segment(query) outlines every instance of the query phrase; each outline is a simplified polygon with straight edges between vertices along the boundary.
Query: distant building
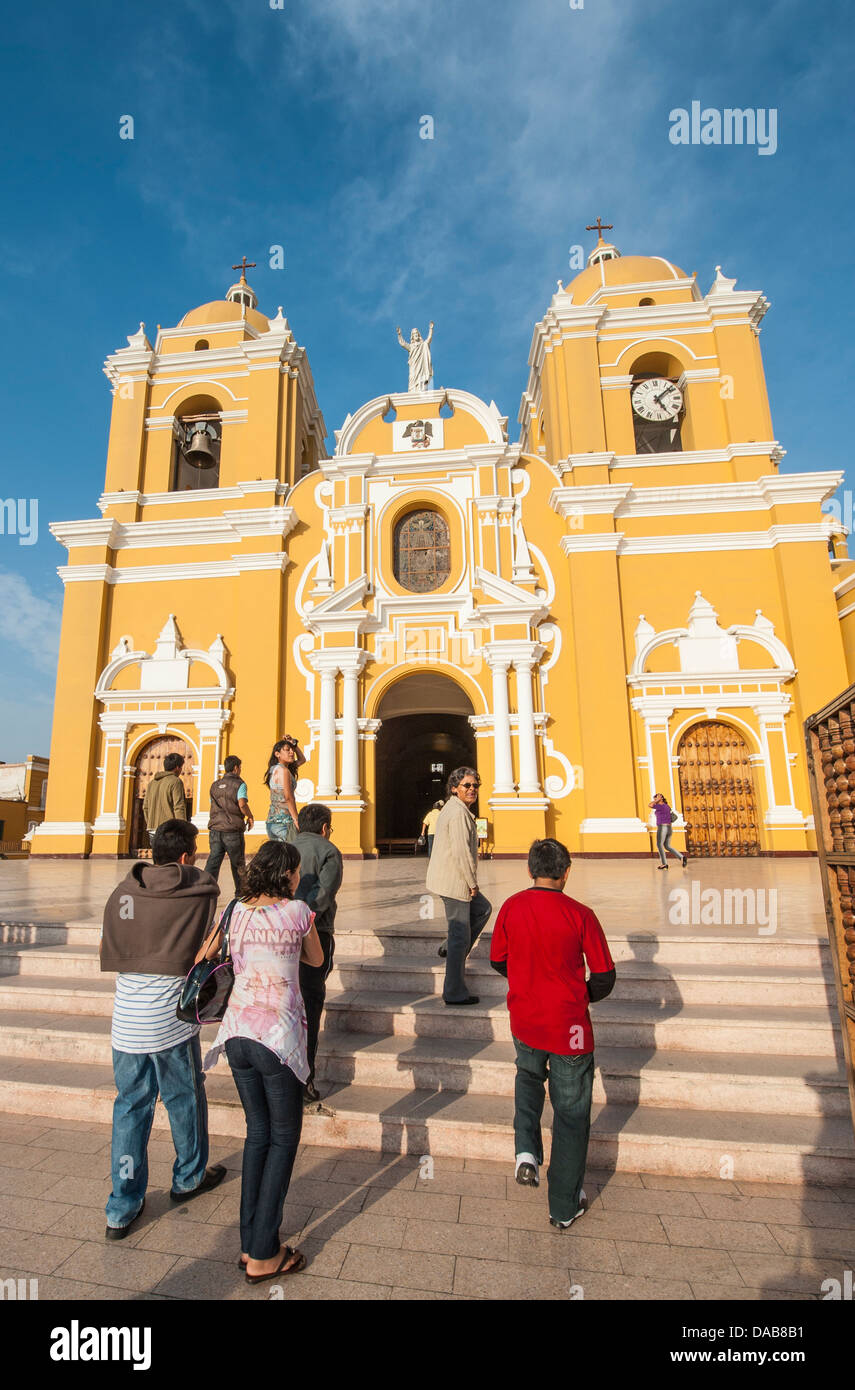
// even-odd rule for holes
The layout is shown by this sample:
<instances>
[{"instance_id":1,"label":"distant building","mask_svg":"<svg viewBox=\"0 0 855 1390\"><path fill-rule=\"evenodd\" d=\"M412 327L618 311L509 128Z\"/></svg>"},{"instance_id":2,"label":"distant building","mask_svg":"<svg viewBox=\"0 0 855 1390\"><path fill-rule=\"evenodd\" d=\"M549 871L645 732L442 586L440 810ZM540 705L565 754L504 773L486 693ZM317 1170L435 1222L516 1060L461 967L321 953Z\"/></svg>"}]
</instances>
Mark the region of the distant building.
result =
<instances>
[{"instance_id":1,"label":"distant building","mask_svg":"<svg viewBox=\"0 0 855 1390\"><path fill-rule=\"evenodd\" d=\"M49 760L29 754L25 762L15 763L0 763L0 855L25 854L29 852L29 843L24 840L44 819L44 810L46 801Z\"/></svg>"}]
</instances>

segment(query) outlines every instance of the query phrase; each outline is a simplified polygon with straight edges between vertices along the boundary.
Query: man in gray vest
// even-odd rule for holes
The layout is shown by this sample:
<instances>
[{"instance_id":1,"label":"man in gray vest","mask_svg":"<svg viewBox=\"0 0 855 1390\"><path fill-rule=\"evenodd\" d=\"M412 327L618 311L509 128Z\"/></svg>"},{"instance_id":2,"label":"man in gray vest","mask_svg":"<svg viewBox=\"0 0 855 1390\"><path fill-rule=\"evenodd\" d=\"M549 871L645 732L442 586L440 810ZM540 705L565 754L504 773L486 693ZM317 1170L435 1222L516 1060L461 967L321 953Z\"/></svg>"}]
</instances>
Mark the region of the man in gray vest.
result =
<instances>
[{"instance_id":1,"label":"man in gray vest","mask_svg":"<svg viewBox=\"0 0 855 1390\"><path fill-rule=\"evenodd\" d=\"M241 759L231 754L224 761L224 775L210 786L209 844L210 848L205 870L217 881L223 858L228 852L236 894L241 890L241 876L245 863L245 829L252 829L254 821L247 799L247 787L241 776Z\"/></svg>"}]
</instances>

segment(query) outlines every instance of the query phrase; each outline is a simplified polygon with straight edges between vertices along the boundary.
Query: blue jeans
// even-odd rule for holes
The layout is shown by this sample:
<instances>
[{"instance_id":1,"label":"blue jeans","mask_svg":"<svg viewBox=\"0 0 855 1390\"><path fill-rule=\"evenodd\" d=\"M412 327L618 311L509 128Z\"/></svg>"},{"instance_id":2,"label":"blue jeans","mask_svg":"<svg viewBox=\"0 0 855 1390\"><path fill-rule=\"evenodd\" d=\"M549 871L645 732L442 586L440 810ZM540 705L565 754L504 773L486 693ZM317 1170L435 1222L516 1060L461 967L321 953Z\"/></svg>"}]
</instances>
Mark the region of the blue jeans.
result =
<instances>
[{"instance_id":1,"label":"blue jeans","mask_svg":"<svg viewBox=\"0 0 855 1390\"><path fill-rule=\"evenodd\" d=\"M514 1037L516 1054L515 1105L514 1129L516 1154L532 1153L539 1163L543 1160L541 1122L547 1078L553 1115L551 1158L548 1173L549 1217L559 1221L568 1221L577 1213L587 1158L594 1069L594 1054L561 1055L531 1048Z\"/></svg>"},{"instance_id":2,"label":"blue jeans","mask_svg":"<svg viewBox=\"0 0 855 1390\"><path fill-rule=\"evenodd\" d=\"M666 852L672 856L682 861L682 854L675 850L671 846L671 839L673 831L673 825L669 823L667 824L661 824L657 826L657 848L662 866L666 864Z\"/></svg>"},{"instance_id":3,"label":"blue jeans","mask_svg":"<svg viewBox=\"0 0 855 1390\"><path fill-rule=\"evenodd\" d=\"M131 1054L113 1049L113 1067L117 1093L113 1109L111 1166L112 1192L106 1206L107 1224L114 1227L126 1226L139 1213L146 1193L148 1176L147 1146L159 1093L166 1109L176 1153L171 1190L186 1193L198 1186L205 1176L208 1157L208 1114L198 1034L183 1043L156 1053Z\"/></svg>"},{"instance_id":4,"label":"blue jeans","mask_svg":"<svg viewBox=\"0 0 855 1390\"><path fill-rule=\"evenodd\" d=\"M300 1138L303 1116L303 1086L292 1070L271 1051L255 1040L237 1037L226 1040L225 1051L246 1116L247 1133L243 1153L240 1213L241 1249L253 1260L267 1260L278 1254L280 1246L279 1231L283 1217L283 1209Z\"/></svg>"},{"instance_id":5,"label":"blue jeans","mask_svg":"<svg viewBox=\"0 0 855 1390\"><path fill-rule=\"evenodd\" d=\"M469 994L464 975L465 962L492 913L492 904L479 892L470 900L459 900L447 897L442 897L448 924L446 968L443 997L446 1002L459 1002L467 998Z\"/></svg>"}]
</instances>

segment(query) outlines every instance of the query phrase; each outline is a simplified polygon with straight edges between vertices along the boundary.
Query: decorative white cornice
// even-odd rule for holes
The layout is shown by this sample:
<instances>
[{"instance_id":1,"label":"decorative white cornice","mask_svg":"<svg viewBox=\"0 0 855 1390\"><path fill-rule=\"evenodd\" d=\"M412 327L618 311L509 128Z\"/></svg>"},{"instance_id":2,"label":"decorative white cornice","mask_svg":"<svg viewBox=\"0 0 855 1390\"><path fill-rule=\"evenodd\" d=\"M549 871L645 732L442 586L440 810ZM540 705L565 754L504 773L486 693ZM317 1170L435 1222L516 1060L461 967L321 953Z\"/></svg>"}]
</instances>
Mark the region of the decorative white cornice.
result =
<instances>
[{"instance_id":1,"label":"decorative white cornice","mask_svg":"<svg viewBox=\"0 0 855 1390\"><path fill-rule=\"evenodd\" d=\"M280 505L266 508L229 510L215 517L160 519L153 521L120 522L110 518L88 522L52 523L50 529L55 538L69 550L99 544L117 552L130 549L174 548L233 544L237 541L265 536L286 537L297 523L297 515L292 507Z\"/></svg>"},{"instance_id":2,"label":"decorative white cornice","mask_svg":"<svg viewBox=\"0 0 855 1390\"><path fill-rule=\"evenodd\" d=\"M105 547L109 549L116 549L121 532L120 524L111 518L65 522L53 522L49 527L51 534L68 550L76 548Z\"/></svg>"},{"instance_id":3,"label":"decorative white cornice","mask_svg":"<svg viewBox=\"0 0 855 1390\"><path fill-rule=\"evenodd\" d=\"M189 579L234 578L245 572L264 570L283 572L290 560L286 552L272 552L257 554L235 554L225 559L208 562L190 562L185 564L143 565L120 569L108 565L66 566L58 567L57 572L63 584L96 580L111 585L134 583L173 582Z\"/></svg>"},{"instance_id":4,"label":"decorative white cornice","mask_svg":"<svg viewBox=\"0 0 855 1390\"><path fill-rule=\"evenodd\" d=\"M608 516L616 516L633 489L631 484L617 483L591 486L563 487L553 489L549 499L550 506L565 520L576 518L581 514L587 516L599 515Z\"/></svg>"},{"instance_id":5,"label":"decorative white cornice","mask_svg":"<svg viewBox=\"0 0 855 1390\"><path fill-rule=\"evenodd\" d=\"M554 489L550 497L550 505L565 519L590 515L613 515L617 517L665 516L764 511L787 505L819 505L837 489L843 477L842 471L819 473L765 475L755 480L738 482L689 484L675 487L641 487L620 483L595 486L567 486Z\"/></svg>"},{"instance_id":6,"label":"decorative white cornice","mask_svg":"<svg viewBox=\"0 0 855 1390\"><path fill-rule=\"evenodd\" d=\"M143 507L181 504L186 505L214 505L223 500L237 500L248 495L271 492L278 497L286 495L290 490L287 485L275 479L259 479L240 482L233 486L208 489L174 491L155 493L141 493L137 491L121 491L102 494L98 501L99 510L103 512L109 508L130 503Z\"/></svg>"},{"instance_id":7,"label":"decorative white cornice","mask_svg":"<svg viewBox=\"0 0 855 1390\"><path fill-rule=\"evenodd\" d=\"M617 532L608 532L589 535L566 535L562 537L559 544L563 553L567 555L574 554L600 552L609 552L617 553L621 551L624 538L623 533Z\"/></svg>"}]
</instances>

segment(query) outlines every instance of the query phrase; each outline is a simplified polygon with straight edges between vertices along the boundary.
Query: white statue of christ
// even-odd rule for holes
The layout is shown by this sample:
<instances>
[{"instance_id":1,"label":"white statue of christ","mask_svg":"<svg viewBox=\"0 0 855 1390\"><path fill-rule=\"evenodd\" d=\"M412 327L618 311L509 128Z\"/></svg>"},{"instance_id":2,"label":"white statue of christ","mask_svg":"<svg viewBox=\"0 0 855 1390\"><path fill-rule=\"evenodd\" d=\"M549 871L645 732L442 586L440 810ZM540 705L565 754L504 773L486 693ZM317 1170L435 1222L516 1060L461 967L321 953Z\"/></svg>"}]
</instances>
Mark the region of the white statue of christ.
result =
<instances>
[{"instance_id":1,"label":"white statue of christ","mask_svg":"<svg viewBox=\"0 0 855 1390\"><path fill-rule=\"evenodd\" d=\"M400 326L397 329L399 343L409 354L409 378L408 391L413 392L426 392L430 387L433 375L432 360L430 350L434 326L431 320L428 337L424 339L417 328L413 328L409 343L403 339Z\"/></svg>"}]
</instances>

